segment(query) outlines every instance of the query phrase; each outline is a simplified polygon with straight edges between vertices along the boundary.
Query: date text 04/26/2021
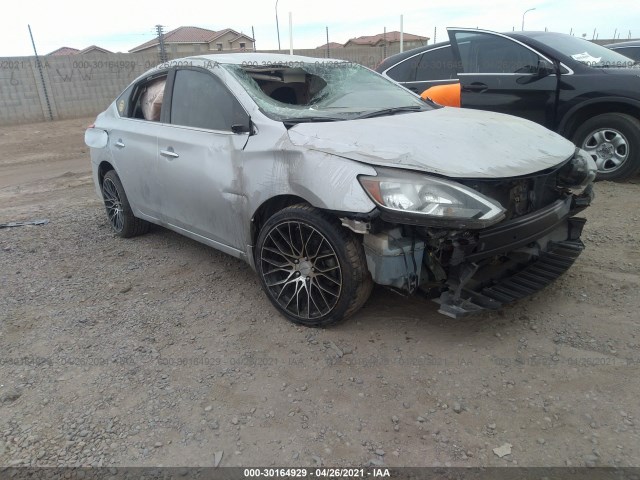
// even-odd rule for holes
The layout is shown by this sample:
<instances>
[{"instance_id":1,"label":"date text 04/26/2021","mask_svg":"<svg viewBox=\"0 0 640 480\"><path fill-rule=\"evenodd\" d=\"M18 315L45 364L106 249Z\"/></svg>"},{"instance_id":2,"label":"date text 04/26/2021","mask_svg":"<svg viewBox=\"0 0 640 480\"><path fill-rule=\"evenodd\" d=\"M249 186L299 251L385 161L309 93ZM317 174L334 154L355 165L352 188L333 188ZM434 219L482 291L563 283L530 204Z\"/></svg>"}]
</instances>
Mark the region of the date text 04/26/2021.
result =
<instances>
[{"instance_id":1,"label":"date text 04/26/2021","mask_svg":"<svg viewBox=\"0 0 640 480\"><path fill-rule=\"evenodd\" d=\"M243 470L243 473L246 478L338 478L344 478L391 477L390 469L384 468L317 468L313 469L299 468L248 468Z\"/></svg>"}]
</instances>

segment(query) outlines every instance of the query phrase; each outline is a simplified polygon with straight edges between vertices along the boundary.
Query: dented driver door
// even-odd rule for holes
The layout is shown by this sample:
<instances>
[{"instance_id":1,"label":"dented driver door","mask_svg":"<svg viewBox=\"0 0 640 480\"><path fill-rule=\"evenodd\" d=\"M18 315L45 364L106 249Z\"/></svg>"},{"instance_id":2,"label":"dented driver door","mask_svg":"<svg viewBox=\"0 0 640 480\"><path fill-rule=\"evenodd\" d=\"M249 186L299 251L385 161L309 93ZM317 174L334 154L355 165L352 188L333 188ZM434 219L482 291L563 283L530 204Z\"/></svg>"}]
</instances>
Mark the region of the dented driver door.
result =
<instances>
[{"instance_id":1,"label":"dented driver door","mask_svg":"<svg viewBox=\"0 0 640 480\"><path fill-rule=\"evenodd\" d=\"M164 222L194 238L203 239L236 256L245 243L240 217L245 203L241 180L243 148L248 140L249 117L219 78L205 69L185 68L176 71L171 80L169 105L170 115L169 123L161 126L158 132L158 174L163 193L161 214ZM246 131L234 134L240 124L247 125Z\"/></svg>"}]
</instances>

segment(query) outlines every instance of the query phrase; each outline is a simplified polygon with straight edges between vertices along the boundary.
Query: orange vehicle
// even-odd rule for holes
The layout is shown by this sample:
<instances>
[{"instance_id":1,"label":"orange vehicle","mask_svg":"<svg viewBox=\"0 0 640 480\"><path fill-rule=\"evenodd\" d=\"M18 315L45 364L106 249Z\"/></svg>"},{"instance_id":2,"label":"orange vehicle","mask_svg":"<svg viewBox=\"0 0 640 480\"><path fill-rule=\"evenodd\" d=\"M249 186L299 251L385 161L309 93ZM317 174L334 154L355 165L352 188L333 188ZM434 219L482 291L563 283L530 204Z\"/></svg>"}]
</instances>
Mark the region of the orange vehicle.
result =
<instances>
[{"instance_id":1,"label":"orange vehicle","mask_svg":"<svg viewBox=\"0 0 640 480\"><path fill-rule=\"evenodd\" d=\"M421 94L421 98L425 99L429 99L443 106L461 107L461 87L460 83L453 83L455 84L438 85L430 87Z\"/></svg>"}]
</instances>

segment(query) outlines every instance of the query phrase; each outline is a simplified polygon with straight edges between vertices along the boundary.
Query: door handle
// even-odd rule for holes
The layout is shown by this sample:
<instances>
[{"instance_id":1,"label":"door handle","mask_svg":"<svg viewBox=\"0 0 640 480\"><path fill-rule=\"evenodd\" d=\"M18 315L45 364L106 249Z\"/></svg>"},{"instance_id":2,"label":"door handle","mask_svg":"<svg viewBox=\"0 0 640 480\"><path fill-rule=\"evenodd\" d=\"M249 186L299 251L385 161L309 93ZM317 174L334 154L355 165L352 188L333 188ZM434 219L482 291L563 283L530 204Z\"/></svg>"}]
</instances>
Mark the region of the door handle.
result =
<instances>
[{"instance_id":1,"label":"door handle","mask_svg":"<svg viewBox=\"0 0 640 480\"><path fill-rule=\"evenodd\" d=\"M165 150L161 150L160 153L161 155L171 159L174 158L179 158L179 154L177 154L170 146L169 149Z\"/></svg>"},{"instance_id":2,"label":"door handle","mask_svg":"<svg viewBox=\"0 0 640 480\"><path fill-rule=\"evenodd\" d=\"M485 91L488 90L488 85L485 84L480 82L475 82L464 86L464 90L474 92L480 93Z\"/></svg>"},{"instance_id":3,"label":"door handle","mask_svg":"<svg viewBox=\"0 0 640 480\"><path fill-rule=\"evenodd\" d=\"M118 140L115 144L116 147L119 148L124 148L125 146L125 145L121 139L118 139Z\"/></svg>"}]
</instances>

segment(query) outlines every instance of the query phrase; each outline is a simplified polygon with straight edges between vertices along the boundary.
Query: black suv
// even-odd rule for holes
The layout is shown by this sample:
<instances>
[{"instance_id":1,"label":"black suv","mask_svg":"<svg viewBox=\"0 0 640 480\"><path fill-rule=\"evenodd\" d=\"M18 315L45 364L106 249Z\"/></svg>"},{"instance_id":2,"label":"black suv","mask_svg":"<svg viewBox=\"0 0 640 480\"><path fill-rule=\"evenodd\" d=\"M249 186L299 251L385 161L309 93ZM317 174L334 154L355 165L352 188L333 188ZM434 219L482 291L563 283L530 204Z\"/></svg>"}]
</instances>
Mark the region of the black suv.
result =
<instances>
[{"instance_id":1,"label":"black suv","mask_svg":"<svg viewBox=\"0 0 640 480\"><path fill-rule=\"evenodd\" d=\"M640 40L634 40L632 41L618 42L613 44L605 45L609 49L628 57L637 62L640 62Z\"/></svg>"},{"instance_id":2,"label":"black suv","mask_svg":"<svg viewBox=\"0 0 640 480\"><path fill-rule=\"evenodd\" d=\"M433 86L454 83L461 84L461 106L510 114L529 119L561 134L589 153L598 165L598 179L621 180L631 176L640 170L640 67L629 58L586 40L564 34L547 32L512 32L503 34L484 30L448 28L450 41L410 50L385 59L375 70L419 94Z\"/></svg>"}]
</instances>

